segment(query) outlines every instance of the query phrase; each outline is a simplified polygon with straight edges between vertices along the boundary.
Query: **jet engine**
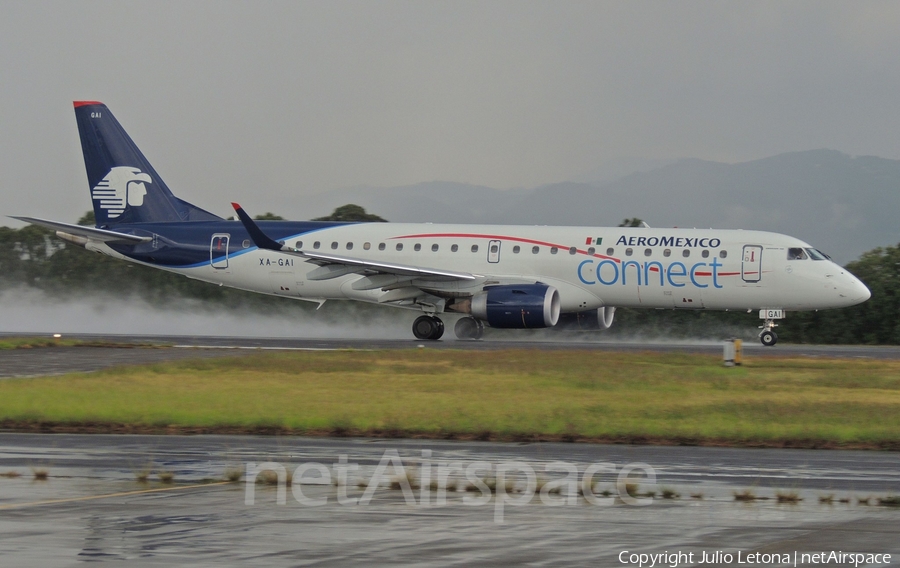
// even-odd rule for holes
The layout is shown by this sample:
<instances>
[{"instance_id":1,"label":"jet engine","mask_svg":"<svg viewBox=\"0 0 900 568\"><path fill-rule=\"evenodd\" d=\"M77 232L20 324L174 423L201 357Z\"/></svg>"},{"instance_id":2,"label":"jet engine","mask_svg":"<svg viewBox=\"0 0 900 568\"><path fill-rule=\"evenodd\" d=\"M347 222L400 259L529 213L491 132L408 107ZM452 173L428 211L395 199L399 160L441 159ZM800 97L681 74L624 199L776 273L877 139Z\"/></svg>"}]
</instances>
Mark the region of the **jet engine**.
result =
<instances>
[{"instance_id":1,"label":"jet engine","mask_svg":"<svg viewBox=\"0 0 900 568\"><path fill-rule=\"evenodd\" d=\"M556 329L569 330L603 330L608 329L612 325L616 308L611 306L606 306L595 310L590 310L579 312L561 314Z\"/></svg>"},{"instance_id":2,"label":"jet engine","mask_svg":"<svg viewBox=\"0 0 900 568\"><path fill-rule=\"evenodd\" d=\"M539 283L524 285L501 285L488 287L471 298L471 314L477 318L485 321L493 328L536 328L553 327L560 318L560 299L558 290L551 286Z\"/></svg>"}]
</instances>

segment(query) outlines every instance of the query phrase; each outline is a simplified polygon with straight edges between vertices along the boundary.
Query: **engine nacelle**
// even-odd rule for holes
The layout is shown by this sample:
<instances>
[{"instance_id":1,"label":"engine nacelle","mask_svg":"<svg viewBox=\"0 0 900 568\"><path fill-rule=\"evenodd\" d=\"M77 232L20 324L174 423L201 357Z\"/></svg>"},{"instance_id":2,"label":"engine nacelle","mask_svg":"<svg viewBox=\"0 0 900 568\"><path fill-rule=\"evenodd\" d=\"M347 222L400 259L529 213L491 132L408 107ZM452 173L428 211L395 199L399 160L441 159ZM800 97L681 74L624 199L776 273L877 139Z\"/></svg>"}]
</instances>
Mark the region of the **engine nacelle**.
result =
<instances>
[{"instance_id":1,"label":"engine nacelle","mask_svg":"<svg viewBox=\"0 0 900 568\"><path fill-rule=\"evenodd\" d=\"M606 306L595 310L589 310L581 312L561 314L556 328L566 330L603 330L607 329L612 325L616 308L611 306Z\"/></svg>"},{"instance_id":2,"label":"engine nacelle","mask_svg":"<svg viewBox=\"0 0 900 568\"><path fill-rule=\"evenodd\" d=\"M560 296L556 288L542 284L530 284L526 285L501 285L488 287L471 298L471 315L487 322L492 328L539 328L555 326L560 317Z\"/></svg>"}]
</instances>

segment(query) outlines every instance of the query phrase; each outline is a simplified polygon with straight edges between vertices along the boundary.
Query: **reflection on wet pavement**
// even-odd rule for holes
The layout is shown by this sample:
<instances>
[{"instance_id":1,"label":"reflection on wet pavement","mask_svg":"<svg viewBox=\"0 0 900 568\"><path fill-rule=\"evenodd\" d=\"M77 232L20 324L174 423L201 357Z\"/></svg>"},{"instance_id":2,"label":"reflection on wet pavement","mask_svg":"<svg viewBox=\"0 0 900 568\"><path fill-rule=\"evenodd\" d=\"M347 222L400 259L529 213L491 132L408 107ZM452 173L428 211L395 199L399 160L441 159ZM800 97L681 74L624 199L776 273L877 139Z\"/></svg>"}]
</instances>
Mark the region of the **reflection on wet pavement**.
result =
<instances>
[{"instance_id":1,"label":"reflection on wet pavement","mask_svg":"<svg viewBox=\"0 0 900 568\"><path fill-rule=\"evenodd\" d=\"M512 444L401 440L327 439L232 436L108 436L0 434L0 474L15 470L21 477L0 477L0 557L4 566L65 566L87 561L157 565L427 565L617 565L620 552L731 551L857 550L900 553L900 509L878 506L877 500L900 490L896 453L846 452L668 447L664 448L570 444ZM432 451L429 464L523 461L548 479L561 475L543 473L544 464L565 460L583 471L590 463L609 462L619 468L635 461L650 464L656 473L656 495L650 506L592 505L579 496L575 505L549 506L536 497L526 506L506 506L503 524L495 522L495 505L467 506L465 491L449 492L444 506L428 506L408 504L402 491L380 488L368 505L337 504L339 490L356 499L364 494L356 480L368 480L388 448L422 474L424 448ZM350 473L348 487L304 484L301 490L307 498L327 497L326 506L301 505L288 488L286 505L277 505L275 487L254 486L255 504L245 506L245 484L199 485L202 480L221 479L228 468L244 467L247 462L277 461L289 470L304 462L319 462L331 469L342 454L360 469ZM147 483L136 482L136 474L147 469L173 472L174 484L167 486L152 472ZM767 500L736 503L732 492L746 489ZM803 500L796 504L778 504L775 495L796 492ZM660 499L662 487L679 492L679 499ZM32 471L46 468L50 479L36 482ZM615 488L615 480L608 476L597 486ZM818 501L824 495L834 495L831 505ZM871 495L870 506L857 503Z\"/></svg>"}]
</instances>

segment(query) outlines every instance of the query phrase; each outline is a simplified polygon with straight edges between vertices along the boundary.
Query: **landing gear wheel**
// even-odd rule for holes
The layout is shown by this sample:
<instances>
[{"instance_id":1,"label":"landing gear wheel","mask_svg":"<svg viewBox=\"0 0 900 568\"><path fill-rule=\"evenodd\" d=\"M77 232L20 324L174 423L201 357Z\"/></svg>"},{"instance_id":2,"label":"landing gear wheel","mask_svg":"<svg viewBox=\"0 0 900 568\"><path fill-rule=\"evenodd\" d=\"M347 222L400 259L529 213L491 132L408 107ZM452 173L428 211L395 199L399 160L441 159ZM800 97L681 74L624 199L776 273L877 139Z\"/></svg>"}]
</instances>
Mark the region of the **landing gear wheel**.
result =
<instances>
[{"instance_id":1,"label":"landing gear wheel","mask_svg":"<svg viewBox=\"0 0 900 568\"><path fill-rule=\"evenodd\" d=\"M413 333L417 339L428 340L437 340L444 334L444 324L439 318L432 316L424 315L418 317L414 322L412 328Z\"/></svg>"},{"instance_id":2,"label":"landing gear wheel","mask_svg":"<svg viewBox=\"0 0 900 568\"><path fill-rule=\"evenodd\" d=\"M770 330L766 330L761 333L759 337L761 342L763 346L774 346L777 341L777 336L775 332Z\"/></svg>"},{"instance_id":3,"label":"landing gear wheel","mask_svg":"<svg viewBox=\"0 0 900 568\"><path fill-rule=\"evenodd\" d=\"M464 317L457 321L454 330L456 336L460 339L466 339L477 340L482 338L484 330L484 325L481 321L471 317Z\"/></svg>"}]
</instances>

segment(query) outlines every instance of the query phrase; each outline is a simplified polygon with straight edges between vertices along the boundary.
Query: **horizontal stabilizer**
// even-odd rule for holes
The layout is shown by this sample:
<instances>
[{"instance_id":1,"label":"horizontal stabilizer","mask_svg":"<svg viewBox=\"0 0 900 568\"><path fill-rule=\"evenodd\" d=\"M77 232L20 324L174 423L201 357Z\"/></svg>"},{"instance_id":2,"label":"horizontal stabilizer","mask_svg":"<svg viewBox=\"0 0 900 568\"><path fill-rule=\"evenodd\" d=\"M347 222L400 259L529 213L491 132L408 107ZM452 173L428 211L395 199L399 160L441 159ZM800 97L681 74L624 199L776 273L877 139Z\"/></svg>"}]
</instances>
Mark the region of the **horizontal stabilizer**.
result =
<instances>
[{"instance_id":1,"label":"horizontal stabilizer","mask_svg":"<svg viewBox=\"0 0 900 568\"><path fill-rule=\"evenodd\" d=\"M73 235L81 236L92 240L110 243L127 243L134 244L151 241L152 237L144 237L107 230L35 218L19 216L9 216L12 218L32 224L38 225L50 229L67 233Z\"/></svg>"}]
</instances>

